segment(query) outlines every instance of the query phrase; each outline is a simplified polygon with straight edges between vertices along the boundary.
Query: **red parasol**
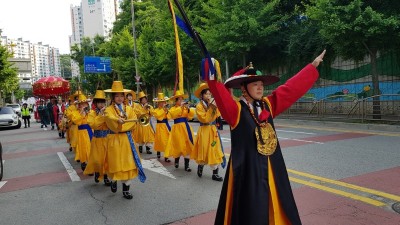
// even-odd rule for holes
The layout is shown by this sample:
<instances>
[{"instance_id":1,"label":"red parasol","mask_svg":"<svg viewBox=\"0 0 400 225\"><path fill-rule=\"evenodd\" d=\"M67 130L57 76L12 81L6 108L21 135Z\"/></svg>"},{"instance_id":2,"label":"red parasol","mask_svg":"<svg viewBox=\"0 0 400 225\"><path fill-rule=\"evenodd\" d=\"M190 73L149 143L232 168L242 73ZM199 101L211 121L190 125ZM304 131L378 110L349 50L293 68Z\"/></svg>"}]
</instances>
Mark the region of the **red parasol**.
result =
<instances>
[{"instance_id":1,"label":"red parasol","mask_svg":"<svg viewBox=\"0 0 400 225\"><path fill-rule=\"evenodd\" d=\"M33 84L33 94L37 96L46 97L57 95L61 95L67 93L70 89L70 85L68 81L60 77L50 76L46 77L44 77L40 79Z\"/></svg>"}]
</instances>

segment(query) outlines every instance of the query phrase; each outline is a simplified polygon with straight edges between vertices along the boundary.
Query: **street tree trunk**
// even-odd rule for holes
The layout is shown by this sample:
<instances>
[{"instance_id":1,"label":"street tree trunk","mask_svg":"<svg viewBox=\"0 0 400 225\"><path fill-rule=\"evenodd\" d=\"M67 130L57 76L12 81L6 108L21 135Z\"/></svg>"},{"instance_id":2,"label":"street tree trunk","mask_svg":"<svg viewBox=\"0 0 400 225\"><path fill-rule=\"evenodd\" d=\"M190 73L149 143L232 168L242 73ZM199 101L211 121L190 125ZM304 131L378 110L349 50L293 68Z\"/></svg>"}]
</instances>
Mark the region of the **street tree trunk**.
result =
<instances>
[{"instance_id":1,"label":"street tree trunk","mask_svg":"<svg viewBox=\"0 0 400 225\"><path fill-rule=\"evenodd\" d=\"M371 55L370 53L371 63L371 70L373 89L373 95L375 96L380 94L379 81L379 75L377 71L377 50L375 49L371 49ZM380 97L373 97L373 119L381 119L381 112L380 101Z\"/></svg>"}]
</instances>

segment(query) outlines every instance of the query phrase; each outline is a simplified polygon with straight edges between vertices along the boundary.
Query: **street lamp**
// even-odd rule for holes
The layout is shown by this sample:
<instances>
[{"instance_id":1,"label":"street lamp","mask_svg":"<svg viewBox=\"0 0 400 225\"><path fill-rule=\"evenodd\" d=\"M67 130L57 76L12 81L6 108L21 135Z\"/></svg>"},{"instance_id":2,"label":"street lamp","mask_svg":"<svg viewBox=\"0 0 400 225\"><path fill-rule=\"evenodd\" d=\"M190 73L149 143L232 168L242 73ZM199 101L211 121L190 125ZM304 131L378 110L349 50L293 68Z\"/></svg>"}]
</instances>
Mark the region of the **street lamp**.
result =
<instances>
[{"instance_id":1,"label":"street lamp","mask_svg":"<svg viewBox=\"0 0 400 225\"><path fill-rule=\"evenodd\" d=\"M139 93L140 85L140 77L137 62L137 56L136 39L136 35L134 10L134 4L133 0L131 0L131 5L132 23L132 27L134 43L134 56L135 70L135 74L137 89L136 91L138 96Z\"/></svg>"}]
</instances>

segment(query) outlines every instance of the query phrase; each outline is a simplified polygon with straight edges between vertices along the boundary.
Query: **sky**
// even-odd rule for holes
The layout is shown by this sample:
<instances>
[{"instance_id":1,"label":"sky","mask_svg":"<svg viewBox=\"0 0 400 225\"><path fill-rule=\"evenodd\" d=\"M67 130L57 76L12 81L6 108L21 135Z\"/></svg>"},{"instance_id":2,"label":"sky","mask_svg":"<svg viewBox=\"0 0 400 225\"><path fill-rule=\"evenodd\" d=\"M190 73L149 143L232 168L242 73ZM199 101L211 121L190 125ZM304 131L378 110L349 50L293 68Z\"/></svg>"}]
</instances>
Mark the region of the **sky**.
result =
<instances>
[{"instance_id":1,"label":"sky","mask_svg":"<svg viewBox=\"0 0 400 225\"><path fill-rule=\"evenodd\" d=\"M0 0L0 29L2 29L2 35L12 39L22 38L25 41L29 41L33 43L43 42L41 44L47 44L60 50L60 54L69 54L69 37L72 33L70 9L70 5L79 5L82 0Z\"/></svg>"}]
</instances>

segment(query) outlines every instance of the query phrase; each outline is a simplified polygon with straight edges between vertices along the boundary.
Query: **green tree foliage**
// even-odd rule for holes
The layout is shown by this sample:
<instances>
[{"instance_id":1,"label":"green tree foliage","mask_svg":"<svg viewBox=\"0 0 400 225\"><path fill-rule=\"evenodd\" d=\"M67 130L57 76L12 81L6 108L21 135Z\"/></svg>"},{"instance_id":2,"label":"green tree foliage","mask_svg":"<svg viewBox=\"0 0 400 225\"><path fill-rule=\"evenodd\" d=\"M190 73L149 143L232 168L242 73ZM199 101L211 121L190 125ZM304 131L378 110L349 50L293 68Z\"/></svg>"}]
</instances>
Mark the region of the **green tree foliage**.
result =
<instances>
[{"instance_id":1,"label":"green tree foliage","mask_svg":"<svg viewBox=\"0 0 400 225\"><path fill-rule=\"evenodd\" d=\"M380 54L393 49L398 45L400 38L400 16L400 4L397 0L389 3L376 0L355 0L349 1L337 0L333 1L329 0L311 0L307 10L308 16L312 19L319 22L319 31L322 36L344 59L363 60L365 56L369 56L371 63L371 71L373 87L373 94L376 95L380 94L379 85L379 75L377 71L377 63L378 51ZM380 114L379 99L374 98L374 114Z\"/></svg>"},{"instance_id":2,"label":"green tree foliage","mask_svg":"<svg viewBox=\"0 0 400 225\"><path fill-rule=\"evenodd\" d=\"M4 46L0 45L0 90L2 91L2 96L4 97L3 95L8 96L14 91L18 90L19 88L17 73L17 69L7 60L12 56Z\"/></svg>"},{"instance_id":3,"label":"green tree foliage","mask_svg":"<svg viewBox=\"0 0 400 225\"><path fill-rule=\"evenodd\" d=\"M63 54L65 55L60 55L61 70L61 74L64 79L71 79L72 75L71 68L71 56L68 54Z\"/></svg>"}]
</instances>

